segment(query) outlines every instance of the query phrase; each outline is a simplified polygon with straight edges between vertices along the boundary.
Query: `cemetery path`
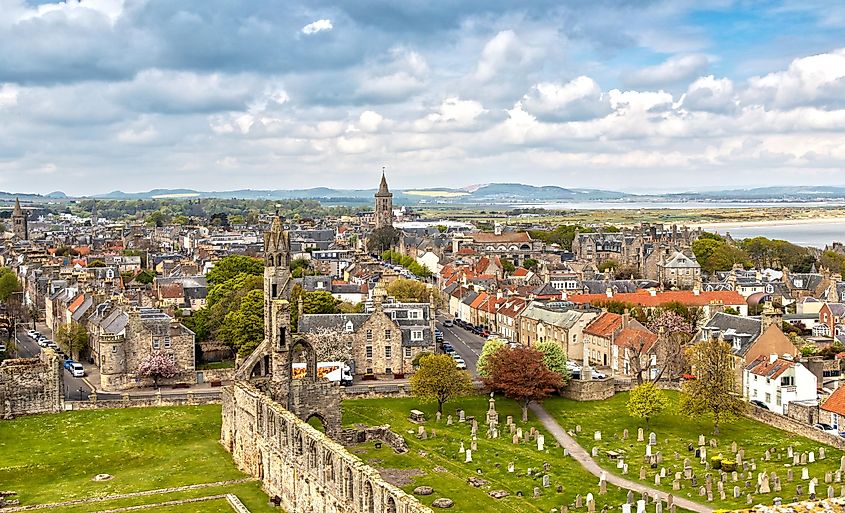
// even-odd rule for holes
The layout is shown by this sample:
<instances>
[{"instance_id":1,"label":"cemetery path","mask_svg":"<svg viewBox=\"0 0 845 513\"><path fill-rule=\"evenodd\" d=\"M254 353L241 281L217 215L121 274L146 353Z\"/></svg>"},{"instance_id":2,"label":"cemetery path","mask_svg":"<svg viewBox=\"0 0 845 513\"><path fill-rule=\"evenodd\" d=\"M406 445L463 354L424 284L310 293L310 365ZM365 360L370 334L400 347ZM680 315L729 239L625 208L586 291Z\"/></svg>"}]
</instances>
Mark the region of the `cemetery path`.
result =
<instances>
[{"instance_id":1,"label":"cemetery path","mask_svg":"<svg viewBox=\"0 0 845 513\"><path fill-rule=\"evenodd\" d=\"M603 471L587 451L583 448L571 437L565 431L551 415L539 404L531 403L529 407L543 425L563 447L567 449L572 458L593 475L600 477ZM651 497L660 497L665 499L669 493L615 475L605 471L607 482L625 489L641 493L648 492ZM673 501L676 506L699 513L711 513L714 509L685 498L674 496Z\"/></svg>"}]
</instances>

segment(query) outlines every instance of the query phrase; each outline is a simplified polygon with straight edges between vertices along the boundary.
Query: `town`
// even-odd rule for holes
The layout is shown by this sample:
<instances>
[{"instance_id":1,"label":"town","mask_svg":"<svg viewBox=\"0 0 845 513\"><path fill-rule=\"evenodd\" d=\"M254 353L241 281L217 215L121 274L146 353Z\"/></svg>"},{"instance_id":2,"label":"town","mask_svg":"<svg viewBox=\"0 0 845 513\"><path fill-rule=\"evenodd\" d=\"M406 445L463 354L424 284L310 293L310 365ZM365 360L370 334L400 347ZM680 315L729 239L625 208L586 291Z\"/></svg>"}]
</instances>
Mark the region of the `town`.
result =
<instances>
[{"instance_id":1,"label":"town","mask_svg":"<svg viewBox=\"0 0 845 513\"><path fill-rule=\"evenodd\" d=\"M844 246L815 250L762 238L745 241L679 225L594 226L547 226L540 217L529 229L498 223L484 231L469 221L427 219L409 207L395 207L384 171L370 210L321 217L285 216L284 205L223 220L218 213L186 219L158 215L103 217L97 200L76 201L71 212L53 213L44 204L15 202L8 207L0 293L6 335L0 366L0 417L9 420L142 408L192 408L222 404L222 443L240 470L256 479L268 503L289 511L426 511L426 507L465 509L481 499L494 511L496 501L556 511L605 508L707 511L780 501L794 489L795 499L838 496L845 458L845 388L840 387L845 360ZM467 482L478 497L461 505L470 489L447 493L423 470L398 478L391 467L366 467L352 454L383 455L384 451L406 456L408 468L422 463L412 455L432 451L467 468L433 470ZM33 499L24 490L10 490L2 501L12 511ZM592 472L597 486L577 486ZM796 467L777 475L780 460ZM315 485L300 481L313 470Z\"/></svg>"}]
</instances>

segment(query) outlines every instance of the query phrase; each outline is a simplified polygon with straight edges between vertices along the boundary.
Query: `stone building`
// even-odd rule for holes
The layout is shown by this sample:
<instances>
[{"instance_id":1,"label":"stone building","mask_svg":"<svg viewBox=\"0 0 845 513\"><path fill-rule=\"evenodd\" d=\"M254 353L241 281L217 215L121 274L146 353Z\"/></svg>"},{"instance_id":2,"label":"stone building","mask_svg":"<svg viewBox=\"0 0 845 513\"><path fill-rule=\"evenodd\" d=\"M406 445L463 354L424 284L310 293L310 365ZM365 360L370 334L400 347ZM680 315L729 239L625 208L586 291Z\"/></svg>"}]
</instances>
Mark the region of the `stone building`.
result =
<instances>
[{"instance_id":1,"label":"stone building","mask_svg":"<svg viewBox=\"0 0 845 513\"><path fill-rule=\"evenodd\" d=\"M683 289L691 289L701 284L701 267L694 255L690 251L690 255L677 251L670 257L666 259L661 259L658 265L658 272L657 281L663 284Z\"/></svg>"},{"instance_id":2,"label":"stone building","mask_svg":"<svg viewBox=\"0 0 845 513\"><path fill-rule=\"evenodd\" d=\"M55 413L63 410L63 397L62 362L57 353L49 349L43 349L37 358L7 359L0 363L0 418L7 419L24 414L47 413Z\"/></svg>"},{"instance_id":3,"label":"stone building","mask_svg":"<svg viewBox=\"0 0 845 513\"><path fill-rule=\"evenodd\" d=\"M608 233L601 232L593 233L576 233L572 243L572 249L577 261L597 265L607 261L614 261L620 266L636 268L644 279L658 280L659 263L671 259L676 252L690 252L693 243L700 236L700 230L690 230L686 227L679 228L675 224L668 228L662 224L652 224L644 223L635 229L624 229L620 232Z\"/></svg>"},{"instance_id":4,"label":"stone building","mask_svg":"<svg viewBox=\"0 0 845 513\"><path fill-rule=\"evenodd\" d=\"M91 357L92 361L99 368L102 388L106 390L119 390L134 387L151 385L154 380L137 375L138 366L145 357L156 352L163 352L172 358L181 372L172 378L159 380L159 383L195 383L195 334L182 324L158 309L118 306L109 301L96 306L88 321Z\"/></svg>"},{"instance_id":5,"label":"stone building","mask_svg":"<svg viewBox=\"0 0 845 513\"><path fill-rule=\"evenodd\" d=\"M11 216L12 226L12 231L15 237L20 240L28 240L29 236L27 214L22 209L19 201L16 197L14 208Z\"/></svg>"},{"instance_id":6,"label":"stone building","mask_svg":"<svg viewBox=\"0 0 845 513\"><path fill-rule=\"evenodd\" d=\"M556 307L552 304L544 304L536 301L530 303L521 313L518 318L520 343L530 346L539 342L554 342L560 345L566 352L569 359L581 361L584 355L584 340L583 329L600 313L600 309L586 308Z\"/></svg>"},{"instance_id":7,"label":"stone building","mask_svg":"<svg viewBox=\"0 0 845 513\"><path fill-rule=\"evenodd\" d=\"M385 176L383 172L378 192L375 195L375 215L374 213L375 228L378 229L393 226L393 194L389 191Z\"/></svg>"}]
</instances>

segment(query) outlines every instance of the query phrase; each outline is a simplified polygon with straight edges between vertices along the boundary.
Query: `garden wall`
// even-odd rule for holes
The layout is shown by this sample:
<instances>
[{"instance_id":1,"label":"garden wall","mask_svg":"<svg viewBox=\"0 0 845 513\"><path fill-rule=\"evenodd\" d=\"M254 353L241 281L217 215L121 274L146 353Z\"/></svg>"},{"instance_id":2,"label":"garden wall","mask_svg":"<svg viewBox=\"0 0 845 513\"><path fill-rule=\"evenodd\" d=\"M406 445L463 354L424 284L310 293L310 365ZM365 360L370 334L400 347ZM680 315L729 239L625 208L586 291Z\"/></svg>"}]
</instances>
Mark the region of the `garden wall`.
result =
<instances>
[{"instance_id":1,"label":"garden wall","mask_svg":"<svg viewBox=\"0 0 845 513\"><path fill-rule=\"evenodd\" d=\"M189 392L182 394L162 394L135 396L125 393L119 398L103 400L98 398L96 394L91 394L89 401L65 401L64 409L68 411L105 409L142 407L179 406L214 404L221 404L221 394L219 390L214 392L198 393Z\"/></svg>"}]
</instances>

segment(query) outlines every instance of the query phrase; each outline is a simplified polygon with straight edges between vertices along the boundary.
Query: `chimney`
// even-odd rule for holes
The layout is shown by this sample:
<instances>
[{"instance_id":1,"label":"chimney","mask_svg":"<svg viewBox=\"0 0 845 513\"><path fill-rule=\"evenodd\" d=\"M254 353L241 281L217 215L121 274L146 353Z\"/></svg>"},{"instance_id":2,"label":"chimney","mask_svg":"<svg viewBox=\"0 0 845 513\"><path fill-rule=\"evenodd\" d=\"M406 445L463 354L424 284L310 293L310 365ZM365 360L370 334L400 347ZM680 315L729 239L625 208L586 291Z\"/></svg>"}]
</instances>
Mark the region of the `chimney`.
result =
<instances>
[{"instance_id":1,"label":"chimney","mask_svg":"<svg viewBox=\"0 0 845 513\"><path fill-rule=\"evenodd\" d=\"M650 289L649 292L650 296L655 297L656 297L657 293L658 292L654 289Z\"/></svg>"},{"instance_id":2,"label":"chimney","mask_svg":"<svg viewBox=\"0 0 845 513\"><path fill-rule=\"evenodd\" d=\"M692 291L695 296L699 296L700 294L700 289L698 284L696 283L693 288L693 291Z\"/></svg>"},{"instance_id":3,"label":"chimney","mask_svg":"<svg viewBox=\"0 0 845 513\"><path fill-rule=\"evenodd\" d=\"M623 329L627 328L630 320L630 313L629 309L626 308L622 316L622 329Z\"/></svg>"},{"instance_id":4,"label":"chimney","mask_svg":"<svg viewBox=\"0 0 845 513\"><path fill-rule=\"evenodd\" d=\"M775 352L774 354L770 354L769 358L769 362L770 364L775 362L778 358L778 356Z\"/></svg>"},{"instance_id":5,"label":"chimney","mask_svg":"<svg viewBox=\"0 0 845 513\"><path fill-rule=\"evenodd\" d=\"M613 292L611 288L609 286L606 290L606 295L608 298L612 298L613 296Z\"/></svg>"}]
</instances>

